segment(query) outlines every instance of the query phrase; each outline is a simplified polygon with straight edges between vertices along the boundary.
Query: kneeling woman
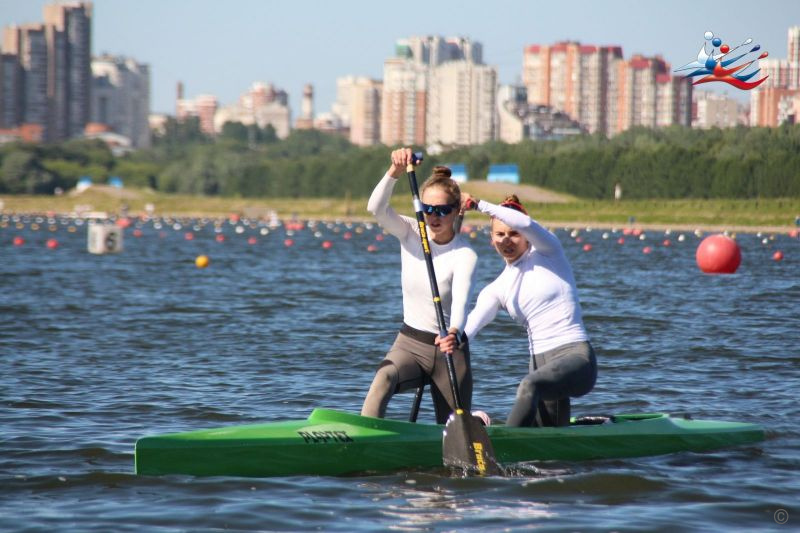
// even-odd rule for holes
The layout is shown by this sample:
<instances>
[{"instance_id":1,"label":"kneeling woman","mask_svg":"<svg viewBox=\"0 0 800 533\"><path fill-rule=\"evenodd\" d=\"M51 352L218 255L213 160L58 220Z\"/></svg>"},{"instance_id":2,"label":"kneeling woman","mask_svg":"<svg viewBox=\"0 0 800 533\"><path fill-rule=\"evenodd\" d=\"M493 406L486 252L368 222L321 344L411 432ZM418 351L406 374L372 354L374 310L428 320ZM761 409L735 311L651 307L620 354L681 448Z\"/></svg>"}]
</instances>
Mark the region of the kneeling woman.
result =
<instances>
[{"instance_id":1,"label":"kneeling woman","mask_svg":"<svg viewBox=\"0 0 800 533\"><path fill-rule=\"evenodd\" d=\"M486 325L494 319L500 308L504 308L514 320L527 327L530 355L529 374L520 382L514 405L506 423L510 426L561 426L570 424L570 398L584 395L593 388L597 374L597 365L594 352L584 327L573 272L558 238L529 217L516 196L509 197L499 206L462 194L465 207L473 208L491 216L491 243L506 263L504 271L480 292L475 307L468 317L464 332L471 339ZM438 342L441 349L446 350L455 343L451 335Z\"/></svg>"},{"instance_id":2,"label":"kneeling woman","mask_svg":"<svg viewBox=\"0 0 800 533\"><path fill-rule=\"evenodd\" d=\"M437 422L445 423L454 406L445 359L434 343L439 329L420 238L420 230L416 219L399 215L388 205L394 186L411 161L412 151L407 148L392 151L391 166L374 190L368 202L368 209L387 232L398 238L401 250L401 276L404 324L374 377L361 411L364 416L383 417L392 394L415 388L425 380L430 380ZM466 318L466 309L477 259L476 254L455 230L454 225L461 206L461 194L457 183L450 178L450 169L435 166L433 175L421 185L421 199L443 311L453 338L459 337L462 342L451 345L460 398L464 408L468 410L471 404L472 386L468 345L461 334Z\"/></svg>"}]
</instances>

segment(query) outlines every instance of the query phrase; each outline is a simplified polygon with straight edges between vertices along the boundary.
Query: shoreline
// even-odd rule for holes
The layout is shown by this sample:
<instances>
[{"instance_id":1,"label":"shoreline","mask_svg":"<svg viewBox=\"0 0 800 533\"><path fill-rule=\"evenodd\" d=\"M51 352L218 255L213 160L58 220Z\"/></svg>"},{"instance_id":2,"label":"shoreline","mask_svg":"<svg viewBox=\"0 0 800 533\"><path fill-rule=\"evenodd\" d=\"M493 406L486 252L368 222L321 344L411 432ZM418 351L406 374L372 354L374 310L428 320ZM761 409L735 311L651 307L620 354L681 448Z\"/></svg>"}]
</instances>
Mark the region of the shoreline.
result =
<instances>
[{"instance_id":1,"label":"shoreline","mask_svg":"<svg viewBox=\"0 0 800 533\"><path fill-rule=\"evenodd\" d=\"M571 229L612 230L635 229L657 231L740 233L793 233L800 230L800 198L702 199L590 200L560 195L533 186L469 182L461 188L489 201L499 202L510 192L517 193L538 223L551 228L566 227ZM361 223L376 222L366 210L366 198L246 198L197 196L162 193L148 189L123 189L102 185L92 186L82 191L72 190L58 196L20 195L0 195L0 217L45 217L49 216L112 219L124 216L144 219L149 218L230 220L242 218L253 221L311 221ZM408 199L397 197L391 201L398 214L415 217ZM482 214L469 212L462 224L477 227L485 226L490 220Z\"/></svg>"},{"instance_id":2,"label":"shoreline","mask_svg":"<svg viewBox=\"0 0 800 533\"><path fill-rule=\"evenodd\" d=\"M631 222L617 224L587 220L582 221L541 219L533 217L537 222L549 229L559 229L618 232L626 229L635 230L682 232L693 233L697 232L734 234L739 233L762 234L800 234L800 226L790 224L782 225L711 224L700 222L663 223ZM210 221L230 220L234 214L239 218L247 220L267 221L266 216L250 217L236 213L228 214L204 212L174 213L129 213L123 216L117 213L91 212L80 215L74 212L42 211L12 211L5 209L0 211L0 217L63 217L87 220L115 220L122 218L149 220L159 219L164 220L206 219ZM352 223L364 224L369 223L377 224L376 220L369 216L339 215L335 214L319 216L306 214L298 214L289 216L277 216L278 220L283 224L287 222ZM462 231L468 227L484 228L490 221L485 216L480 219L465 218L462 224Z\"/></svg>"}]
</instances>

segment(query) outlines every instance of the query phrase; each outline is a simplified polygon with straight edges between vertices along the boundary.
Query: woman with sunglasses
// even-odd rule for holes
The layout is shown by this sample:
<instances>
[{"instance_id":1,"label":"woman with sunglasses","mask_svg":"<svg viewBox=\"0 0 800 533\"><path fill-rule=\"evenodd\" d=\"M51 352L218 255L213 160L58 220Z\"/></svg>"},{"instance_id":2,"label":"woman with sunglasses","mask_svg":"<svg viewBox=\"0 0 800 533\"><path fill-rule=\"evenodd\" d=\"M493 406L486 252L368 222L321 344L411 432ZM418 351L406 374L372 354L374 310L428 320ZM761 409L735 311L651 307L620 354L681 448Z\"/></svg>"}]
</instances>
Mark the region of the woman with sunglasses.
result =
<instances>
[{"instance_id":1,"label":"woman with sunglasses","mask_svg":"<svg viewBox=\"0 0 800 533\"><path fill-rule=\"evenodd\" d=\"M444 423L454 408L445 359L434 343L439 330L435 308L431 300L430 286L420 238L420 229L416 219L397 214L389 205L393 189L412 159L412 149L404 148L391 152L391 165L372 193L367 207L384 229L399 240L401 256L401 280L403 299L403 324L392 346L379 366L362 407L361 416L384 417L390 399L394 394L418 387L424 380L430 383L437 423ZM477 259L476 254L454 228L461 207L461 192L448 167L436 166L432 175L419 189L443 311L453 340L451 350L463 408L470 409L472 386L468 344L461 334L466 320L466 309Z\"/></svg>"},{"instance_id":2,"label":"woman with sunglasses","mask_svg":"<svg viewBox=\"0 0 800 533\"><path fill-rule=\"evenodd\" d=\"M481 291L466 323L465 332L471 339L504 308L513 319L527 328L530 354L529 374L522 379L517 391L515 403L506 422L510 426L561 426L570 424L570 398L584 395L593 388L597 374L596 358L583 323L573 272L558 238L528 216L526 211L514 194L498 205L472 198L466 193L461 196L465 209L474 209L491 216L491 244L507 264L501 274ZM443 351L454 345L452 336L435 340Z\"/></svg>"}]
</instances>

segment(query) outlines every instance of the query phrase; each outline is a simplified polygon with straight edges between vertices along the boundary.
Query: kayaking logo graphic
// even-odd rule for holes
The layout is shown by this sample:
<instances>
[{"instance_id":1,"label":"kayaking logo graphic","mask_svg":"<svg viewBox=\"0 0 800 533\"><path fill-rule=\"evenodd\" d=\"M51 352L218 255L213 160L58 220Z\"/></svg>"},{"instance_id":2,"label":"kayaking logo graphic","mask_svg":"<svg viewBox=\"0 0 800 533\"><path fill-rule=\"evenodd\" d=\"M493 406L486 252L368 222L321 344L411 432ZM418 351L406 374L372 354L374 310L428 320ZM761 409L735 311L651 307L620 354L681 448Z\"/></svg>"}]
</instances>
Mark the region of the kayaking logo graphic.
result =
<instances>
[{"instance_id":1,"label":"kayaking logo graphic","mask_svg":"<svg viewBox=\"0 0 800 533\"><path fill-rule=\"evenodd\" d=\"M768 75L756 81L748 81L760 72L759 68L746 74L749 67L755 63L757 68L757 60L768 57L768 52L764 51L758 57L736 66L730 66L751 54L760 50L760 45L756 44L747 52L740 51L734 56L734 52L744 47L748 47L753 43L753 39L749 38L733 49L710 31L706 31L704 35L705 40L699 52L696 60L675 70L676 72L691 70L684 78L704 77L693 81L692 85L714 82L723 82L742 90L750 90L756 88L767 79ZM711 50L706 49L710 43Z\"/></svg>"}]
</instances>

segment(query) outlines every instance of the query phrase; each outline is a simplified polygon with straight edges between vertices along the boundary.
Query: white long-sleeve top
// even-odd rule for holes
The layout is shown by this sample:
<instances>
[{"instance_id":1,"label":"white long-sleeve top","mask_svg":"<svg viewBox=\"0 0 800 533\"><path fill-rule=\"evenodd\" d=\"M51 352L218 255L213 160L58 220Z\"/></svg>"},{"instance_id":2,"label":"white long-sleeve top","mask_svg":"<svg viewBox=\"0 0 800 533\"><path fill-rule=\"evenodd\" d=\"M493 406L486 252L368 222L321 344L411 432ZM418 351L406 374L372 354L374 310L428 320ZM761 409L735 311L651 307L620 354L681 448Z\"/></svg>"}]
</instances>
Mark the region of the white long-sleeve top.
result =
<instances>
[{"instance_id":1,"label":"white long-sleeve top","mask_svg":"<svg viewBox=\"0 0 800 533\"><path fill-rule=\"evenodd\" d=\"M528 250L514 262L507 265L500 275L480 292L475 307L468 317L465 329L468 338L473 339L481 329L495 318L500 308L504 308L514 320L527 328L530 354L541 353L569 343L589 340L584 327L573 272L558 238L524 213L481 200L477 205L480 211L498 219L524 236L530 244Z\"/></svg>"},{"instance_id":2,"label":"white long-sleeve top","mask_svg":"<svg viewBox=\"0 0 800 533\"><path fill-rule=\"evenodd\" d=\"M390 234L398 238L401 248L401 278L404 322L415 329L439 334L439 329L424 257L417 220L397 214L389 205L389 200L397 180L386 173L373 191L369 199L367 208L376 218L379 224ZM477 257L476 252L457 234L449 243L441 245L430 240L430 248L447 328L456 328L463 332L466 317L466 308L471 290Z\"/></svg>"}]
</instances>

